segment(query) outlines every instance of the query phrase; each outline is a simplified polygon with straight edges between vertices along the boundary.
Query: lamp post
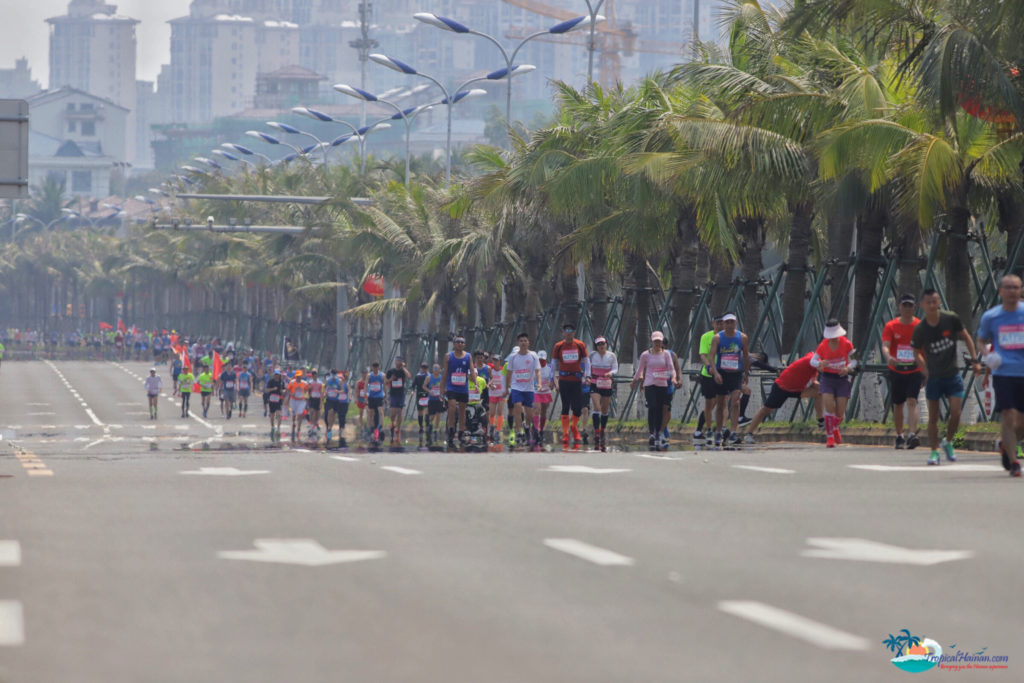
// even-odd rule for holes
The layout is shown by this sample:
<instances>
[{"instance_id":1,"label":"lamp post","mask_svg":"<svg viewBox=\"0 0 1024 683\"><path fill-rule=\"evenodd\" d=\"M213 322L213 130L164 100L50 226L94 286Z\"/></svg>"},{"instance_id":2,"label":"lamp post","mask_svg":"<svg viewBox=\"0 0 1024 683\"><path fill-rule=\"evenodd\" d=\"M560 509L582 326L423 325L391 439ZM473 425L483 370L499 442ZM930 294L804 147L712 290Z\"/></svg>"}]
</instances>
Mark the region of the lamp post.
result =
<instances>
[{"instance_id":1,"label":"lamp post","mask_svg":"<svg viewBox=\"0 0 1024 683\"><path fill-rule=\"evenodd\" d=\"M232 161L242 163L247 167L256 168L256 165L242 158L224 150L218 149L214 149L209 154Z\"/></svg>"},{"instance_id":2,"label":"lamp post","mask_svg":"<svg viewBox=\"0 0 1024 683\"><path fill-rule=\"evenodd\" d=\"M311 151L318 147L322 149L325 145L324 141L312 134L301 130L293 126L275 121L271 121L266 124L267 126L284 133L292 135L298 135L308 137L312 139L316 142L316 146L309 148L304 148ZM327 172L327 156L325 152L324 157L324 171ZM310 152L304 150L303 154L307 154Z\"/></svg>"},{"instance_id":3,"label":"lamp post","mask_svg":"<svg viewBox=\"0 0 1024 683\"><path fill-rule=\"evenodd\" d=\"M544 30L536 32L524 38L509 52L501 42L489 34L475 30L455 20L432 13L424 12L414 14L414 18L424 23L449 32L478 36L486 39L496 46L501 53L509 70L513 68L515 58L524 45L530 41L542 36L565 34L577 29L590 27L592 32L595 24L605 19L593 10L590 16L580 16L559 23ZM511 127L512 80L508 79L506 107L506 125Z\"/></svg>"},{"instance_id":4,"label":"lamp post","mask_svg":"<svg viewBox=\"0 0 1024 683\"><path fill-rule=\"evenodd\" d=\"M595 39L596 25L599 21L598 17L600 16L598 13L603 5L605 0L596 0L596 3L591 0L585 0L588 10L590 20L588 44L588 84L593 83L593 66L595 46Z\"/></svg>"},{"instance_id":5,"label":"lamp post","mask_svg":"<svg viewBox=\"0 0 1024 683\"><path fill-rule=\"evenodd\" d=\"M389 106L397 112L389 118L393 120L401 119L404 123L406 128L405 143L405 185L408 186L410 178L410 142L412 122L419 114L432 108L433 104L423 105L402 110L398 105L390 101L382 99L375 95L365 90L344 84L337 84L332 87L339 92L356 98L366 102L377 102Z\"/></svg>"},{"instance_id":6,"label":"lamp post","mask_svg":"<svg viewBox=\"0 0 1024 683\"><path fill-rule=\"evenodd\" d=\"M536 67L529 65L517 65L500 69L484 76L470 79L464 82L454 89L455 93L454 97L443 84L432 76L418 71L413 67L401 61L382 54L370 54L370 60L404 74L417 76L428 79L440 88L445 96L442 103L447 105L446 170L446 188L450 187L451 161L452 106L460 100L471 95L475 91L464 91L465 87L473 83L483 81L499 81L533 71ZM484 90L481 94L487 94Z\"/></svg>"},{"instance_id":7,"label":"lamp post","mask_svg":"<svg viewBox=\"0 0 1024 683\"><path fill-rule=\"evenodd\" d=\"M273 161L269 156L255 151L242 145L234 143L223 143L219 146L227 150L248 156L256 156L264 160L269 165L273 163Z\"/></svg>"},{"instance_id":8,"label":"lamp post","mask_svg":"<svg viewBox=\"0 0 1024 683\"><path fill-rule=\"evenodd\" d=\"M44 233L49 231L56 224L63 221L67 218L67 215L62 212L61 216L47 223L46 223L32 215L23 213L16 213L15 218L14 225L27 221L31 221L42 227ZM12 241L15 235L14 226L12 227Z\"/></svg>"},{"instance_id":9,"label":"lamp post","mask_svg":"<svg viewBox=\"0 0 1024 683\"><path fill-rule=\"evenodd\" d=\"M384 119L358 128L347 121L335 118L321 111L308 107L294 107L291 112L322 122L335 123L346 127L352 132L348 135L343 135L324 145L326 146L335 147L343 144L354 138L358 139L360 151L360 175L365 174L365 137L369 132L390 128L390 124L384 123L389 119Z\"/></svg>"}]
</instances>

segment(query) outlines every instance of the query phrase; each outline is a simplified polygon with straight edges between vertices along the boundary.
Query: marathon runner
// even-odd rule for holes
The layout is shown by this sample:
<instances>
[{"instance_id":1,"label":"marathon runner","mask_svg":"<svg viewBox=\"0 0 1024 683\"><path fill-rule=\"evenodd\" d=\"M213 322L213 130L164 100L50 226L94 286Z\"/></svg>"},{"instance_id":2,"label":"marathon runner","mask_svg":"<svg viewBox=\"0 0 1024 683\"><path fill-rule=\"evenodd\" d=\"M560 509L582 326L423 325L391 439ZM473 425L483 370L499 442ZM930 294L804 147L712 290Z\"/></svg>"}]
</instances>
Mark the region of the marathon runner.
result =
<instances>
[{"instance_id":1,"label":"marathon runner","mask_svg":"<svg viewBox=\"0 0 1024 683\"><path fill-rule=\"evenodd\" d=\"M774 411L780 409L789 398L815 398L815 412L820 416L822 411L817 379L818 369L810 363L815 353L811 352L789 364L774 381L772 389L763 406L755 415L747 427L744 442L748 444L755 444L754 434L761 423Z\"/></svg>"},{"instance_id":2,"label":"marathon runner","mask_svg":"<svg viewBox=\"0 0 1024 683\"><path fill-rule=\"evenodd\" d=\"M548 362L548 358L546 350L542 350L537 353L541 367L540 380L536 387L535 400L534 425L540 436L540 442L545 443L545 431L548 418L548 406L553 403L553 393L556 387L554 369Z\"/></svg>"},{"instance_id":3,"label":"marathon runner","mask_svg":"<svg viewBox=\"0 0 1024 683\"><path fill-rule=\"evenodd\" d=\"M449 449L455 448L456 423L460 440L463 438L466 427L466 406L468 402L468 389L470 381L475 381L476 372L472 365L472 360L470 356L465 350L465 339L459 335L453 341L454 350L445 356L444 367L444 373L445 383L443 397L448 403L447 428L447 444Z\"/></svg>"},{"instance_id":4,"label":"marathon runner","mask_svg":"<svg viewBox=\"0 0 1024 683\"><path fill-rule=\"evenodd\" d=\"M365 434L365 424L364 417L367 406L368 394L367 385L369 372L369 368L363 368L360 379L356 383L356 402L358 414L358 422L360 434Z\"/></svg>"},{"instance_id":5,"label":"marathon runner","mask_svg":"<svg viewBox=\"0 0 1024 683\"><path fill-rule=\"evenodd\" d=\"M182 398L181 407L181 417L184 418L190 415L190 398L194 387L195 379L190 369L186 367L178 376L178 391Z\"/></svg>"},{"instance_id":6,"label":"marathon runner","mask_svg":"<svg viewBox=\"0 0 1024 683\"><path fill-rule=\"evenodd\" d=\"M541 383L540 370L540 360L537 354L529 350L530 338L524 330L517 337L518 352L509 357L503 371L507 382L510 388L508 402L511 412L510 428L515 431L514 420L519 417L520 438L528 447L539 445L539 431L534 424L534 408L535 388ZM514 445L514 441L510 439L510 445Z\"/></svg>"},{"instance_id":7,"label":"marathon runner","mask_svg":"<svg viewBox=\"0 0 1024 683\"><path fill-rule=\"evenodd\" d=\"M819 387L823 404L826 439L826 447L832 448L843 442L839 428L845 415L847 403L852 392L851 372L856 366L856 362L851 356L855 350L853 344L846 336L846 332L837 319L828 319L823 332L823 339L812 356L811 364L821 372Z\"/></svg>"},{"instance_id":8,"label":"marathon runner","mask_svg":"<svg viewBox=\"0 0 1024 683\"><path fill-rule=\"evenodd\" d=\"M395 362L395 367L387 371L386 382L388 388L390 415L390 442L392 446L396 445L396 438L399 445L402 441L402 435L401 428L405 403L405 398L408 384L411 380L411 376L402 357L396 357Z\"/></svg>"},{"instance_id":9,"label":"marathon runner","mask_svg":"<svg viewBox=\"0 0 1024 683\"><path fill-rule=\"evenodd\" d=\"M156 368L151 368L148 377L146 377L144 382L148 401L150 419L157 419L157 412L158 408L157 404L160 391L162 387L162 380L156 373Z\"/></svg>"},{"instance_id":10,"label":"marathon runner","mask_svg":"<svg viewBox=\"0 0 1024 683\"><path fill-rule=\"evenodd\" d=\"M207 417L211 401L211 397L215 384L215 380L207 365L200 365L200 373L196 379L199 384L201 396L201 403L203 418Z\"/></svg>"},{"instance_id":11,"label":"marathon runner","mask_svg":"<svg viewBox=\"0 0 1024 683\"><path fill-rule=\"evenodd\" d=\"M245 418L247 414L248 404L248 400L253 388L253 375L246 365L238 374L237 380L238 382L238 396L239 414L240 418Z\"/></svg>"},{"instance_id":12,"label":"marathon runner","mask_svg":"<svg viewBox=\"0 0 1024 683\"><path fill-rule=\"evenodd\" d=\"M218 380L222 399L222 405L226 407L226 418L231 419L234 406L236 401L237 385L237 375L241 368L237 366L233 367L226 364Z\"/></svg>"},{"instance_id":13,"label":"marathon runner","mask_svg":"<svg viewBox=\"0 0 1024 683\"><path fill-rule=\"evenodd\" d=\"M309 436L311 441L319 441L319 433L321 410L323 395L323 382L319 379L317 371L314 369L310 371L310 378L307 384L308 394L308 401L307 408L308 414Z\"/></svg>"},{"instance_id":14,"label":"marathon runner","mask_svg":"<svg viewBox=\"0 0 1024 683\"><path fill-rule=\"evenodd\" d=\"M426 381L426 385L428 396L427 445L429 447L434 445L440 432L440 416L446 411L442 398L444 383L441 366L435 362L431 369L431 375Z\"/></svg>"},{"instance_id":15,"label":"marathon runner","mask_svg":"<svg viewBox=\"0 0 1024 683\"><path fill-rule=\"evenodd\" d=\"M575 324L567 322L563 324L563 339L555 344L551 357L554 372L558 379L558 388L561 398L562 447L569 446L570 430L576 446L583 442L578 426L583 407L582 384L585 373L584 363L588 355L587 347L583 342L575 338ZM572 413L571 430L569 413Z\"/></svg>"},{"instance_id":16,"label":"marathon runner","mask_svg":"<svg viewBox=\"0 0 1024 683\"><path fill-rule=\"evenodd\" d=\"M372 442L378 444L382 443L383 409L385 394L385 377L380 371L380 362L374 361L371 365L371 369L367 376L365 385L367 394L367 406L369 411L371 438Z\"/></svg>"},{"instance_id":17,"label":"marathon runner","mask_svg":"<svg viewBox=\"0 0 1024 683\"><path fill-rule=\"evenodd\" d=\"M287 407L291 417L291 441L295 442L301 433L303 416L307 409L308 387L304 379L304 372L296 369L293 379L287 384Z\"/></svg>"},{"instance_id":18,"label":"marathon runner","mask_svg":"<svg viewBox=\"0 0 1024 683\"><path fill-rule=\"evenodd\" d=\"M964 386L959 370L957 356L957 339L963 340L972 359L976 359L976 351L971 337L965 329L959 317L953 312L940 310L941 302L938 292L932 288L922 291L921 304L926 317L915 327L911 342L926 381L925 392L928 408L929 465L940 465L939 447L943 450L949 462L957 461L952 441L959 426L964 392ZM948 398L949 412L945 436L940 443L938 427L940 412L940 401L943 396ZM972 365L976 375L981 374L980 364L975 360Z\"/></svg>"},{"instance_id":19,"label":"marathon runner","mask_svg":"<svg viewBox=\"0 0 1024 683\"><path fill-rule=\"evenodd\" d=\"M602 451L606 451L605 431L610 411L611 398L614 391L614 375L618 373L619 368L616 355L607 349L607 341L605 337L597 337L594 341L596 350L590 354L589 359L590 375L592 387L591 393L592 399L592 417L595 436L595 447Z\"/></svg>"},{"instance_id":20,"label":"marathon runner","mask_svg":"<svg viewBox=\"0 0 1024 683\"><path fill-rule=\"evenodd\" d=\"M488 388L489 402L488 406L490 431L489 438L492 444L500 444L504 418L504 414L507 409L506 392L507 383L504 371L504 365L499 354L491 354L490 359L491 377Z\"/></svg>"},{"instance_id":21,"label":"marathon runner","mask_svg":"<svg viewBox=\"0 0 1024 683\"><path fill-rule=\"evenodd\" d=\"M648 410L649 445L657 450L668 450L663 434L664 404L667 397L668 385L677 381L672 355L664 348L664 334L655 330L651 335L651 348L641 353L634 378L631 382L631 389L635 389L639 383L643 383Z\"/></svg>"},{"instance_id":22,"label":"marathon runner","mask_svg":"<svg viewBox=\"0 0 1024 683\"><path fill-rule=\"evenodd\" d=\"M418 438L419 446L423 446L425 430L425 424L427 421L427 412L429 401L429 396L426 385L429 375L427 362L422 362L418 372L412 379L412 390L415 397L417 414L418 432Z\"/></svg>"},{"instance_id":23,"label":"marathon runner","mask_svg":"<svg viewBox=\"0 0 1024 683\"><path fill-rule=\"evenodd\" d=\"M172 392L172 396L178 396L178 378L181 372L183 365L179 356L175 356L171 366Z\"/></svg>"},{"instance_id":24,"label":"marathon runner","mask_svg":"<svg viewBox=\"0 0 1024 683\"><path fill-rule=\"evenodd\" d=\"M996 401L995 410L1000 413L1001 438L998 445L1003 466L1014 477L1021 477L1021 467L1015 447L1024 436L1024 305L1021 301L1021 278L1011 274L1002 278L999 289L1002 304L985 312L980 321L978 336L982 344L992 344L992 350L986 357L986 363L992 372L992 383ZM979 373L976 362L974 372Z\"/></svg>"},{"instance_id":25,"label":"marathon runner","mask_svg":"<svg viewBox=\"0 0 1024 683\"><path fill-rule=\"evenodd\" d=\"M918 398L923 379L911 341L915 327L920 321L914 314L916 299L912 294L902 294L899 303L899 316L886 324L882 333L882 352L887 364L896 435L895 442L895 449L915 449L919 444L919 438L916 434L918 415ZM907 432L904 434L904 419L906 419Z\"/></svg>"},{"instance_id":26,"label":"marathon runner","mask_svg":"<svg viewBox=\"0 0 1024 683\"><path fill-rule=\"evenodd\" d=\"M271 430L271 442L280 444L282 409L286 392L286 385L280 368L274 368L271 374L271 378L265 383L264 394L267 398L268 412Z\"/></svg>"},{"instance_id":27,"label":"marathon runner","mask_svg":"<svg viewBox=\"0 0 1024 683\"><path fill-rule=\"evenodd\" d=\"M324 384L325 398L324 413L326 428L326 441L325 445L329 446L333 436L333 427L336 417L339 425L339 448L344 442L343 432L345 419L343 412L347 415L348 403L347 381L340 377L338 369L331 369L330 373ZM343 408L341 400L343 392L345 401Z\"/></svg>"},{"instance_id":28,"label":"marathon runner","mask_svg":"<svg viewBox=\"0 0 1024 683\"><path fill-rule=\"evenodd\" d=\"M749 343L747 335L737 330L737 316L730 312L722 316L723 330L713 337L710 355L714 360L711 372L718 389L720 403L717 407L714 446L739 443L738 424L739 403L743 385L748 382L750 364ZM729 407L730 429L723 429L725 405Z\"/></svg>"}]
</instances>

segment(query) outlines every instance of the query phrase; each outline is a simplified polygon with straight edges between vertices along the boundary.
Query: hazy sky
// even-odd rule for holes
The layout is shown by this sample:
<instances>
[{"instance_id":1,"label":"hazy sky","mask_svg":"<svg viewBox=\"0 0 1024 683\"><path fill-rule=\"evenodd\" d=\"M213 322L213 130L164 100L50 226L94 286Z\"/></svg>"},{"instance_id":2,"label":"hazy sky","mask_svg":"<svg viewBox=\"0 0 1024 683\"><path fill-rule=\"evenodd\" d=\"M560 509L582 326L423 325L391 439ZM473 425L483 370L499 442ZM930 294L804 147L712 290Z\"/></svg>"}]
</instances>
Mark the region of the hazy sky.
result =
<instances>
[{"instance_id":1,"label":"hazy sky","mask_svg":"<svg viewBox=\"0 0 1024 683\"><path fill-rule=\"evenodd\" d=\"M27 57L34 78L44 86L48 86L49 25L44 22L47 18L66 14L69 0L0 0L0 57L0 68L13 68L15 60L23 56ZM138 52L137 78L141 80L155 80L162 64L169 61L169 48L170 28L166 20L187 15L190 0L107 0L118 7L118 13L143 21L137 27Z\"/></svg>"}]
</instances>

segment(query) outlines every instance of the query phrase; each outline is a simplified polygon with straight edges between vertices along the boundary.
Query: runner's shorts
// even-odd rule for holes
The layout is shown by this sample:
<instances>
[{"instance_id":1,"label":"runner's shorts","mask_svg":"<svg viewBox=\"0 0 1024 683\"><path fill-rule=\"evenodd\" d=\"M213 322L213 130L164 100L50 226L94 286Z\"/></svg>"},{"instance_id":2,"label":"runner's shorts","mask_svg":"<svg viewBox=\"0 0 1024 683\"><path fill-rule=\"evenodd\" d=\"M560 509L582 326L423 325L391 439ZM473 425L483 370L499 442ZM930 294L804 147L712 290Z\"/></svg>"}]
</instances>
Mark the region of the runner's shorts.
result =
<instances>
[{"instance_id":1,"label":"runner's shorts","mask_svg":"<svg viewBox=\"0 0 1024 683\"><path fill-rule=\"evenodd\" d=\"M1008 409L1013 409L1024 413L1024 377L1002 376L993 375L992 379L995 398L995 411L999 412Z\"/></svg>"},{"instance_id":2,"label":"runner's shorts","mask_svg":"<svg viewBox=\"0 0 1024 683\"><path fill-rule=\"evenodd\" d=\"M433 416L444 412L444 404L440 399L436 398L431 398L428 403L428 415Z\"/></svg>"},{"instance_id":3,"label":"runner's shorts","mask_svg":"<svg viewBox=\"0 0 1024 683\"><path fill-rule=\"evenodd\" d=\"M468 393L462 393L451 391L446 392L448 400L457 402L461 404L468 404L469 397Z\"/></svg>"},{"instance_id":4,"label":"runner's shorts","mask_svg":"<svg viewBox=\"0 0 1024 683\"><path fill-rule=\"evenodd\" d=\"M553 402L553 397L551 393L545 392L535 392L535 403L540 404L549 404Z\"/></svg>"},{"instance_id":5,"label":"runner's shorts","mask_svg":"<svg viewBox=\"0 0 1024 683\"><path fill-rule=\"evenodd\" d=\"M282 410L282 400L273 401L271 395L265 395L267 399L267 404L271 413L278 412Z\"/></svg>"},{"instance_id":6,"label":"runner's shorts","mask_svg":"<svg viewBox=\"0 0 1024 683\"><path fill-rule=\"evenodd\" d=\"M311 410L320 410L321 404L321 397L310 397L308 400L308 408Z\"/></svg>"},{"instance_id":7,"label":"runner's shorts","mask_svg":"<svg viewBox=\"0 0 1024 683\"><path fill-rule=\"evenodd\" d=\"M558 383L561 400L561 415L568 415L570 411L576 416L580 416L583 405L582 389L580 381L568 381L561 378Z\"/></svg>"},{"instance_id":8,"label":"runner's shorts","mask_svg":"<svg viewBox=\"0 0 1024 683\"><path fill-rule=\"evenodd\" d=\"M239 398L243 398L247 399L250 395L250 390L248 389L240 389L239 388L238 393Z\"/></svg>"},{"instance_id":9,"label":"runner's shorts","mask_svg":"<svg viewBox=\"0 0 1024 683\"><path fill-rule=\"evenodd\" d=\"M614 392L614 386L606 389L597 387L596 381L591 383L591 387L590 390L592 395L598 395L604 397L611 397Z\"/></svg>"},{"instance_id":10,"label":"runner's shorts","mask_svg":"<svg viewBox=\"0 0 1024 683\"><path fill-rule=\"evenodd\" d=\"M336 399L326 399L324 406L325 417L332 412L340 416L341 414L341 402ZM346 413L347 411L347 404L346 406Z\"/></svg>"},{"instance_id":11,"label":"runner's shorts","mask_svg":"<svg viewBox=\"0 0 1024 683\"><path fill-rule=\"evenodd\" d=\"M526 408L532 408L535 400L535 392L521 391L513 388L510 392L508 401L509 405L521 404Z\"/></svg>"},{"instance_id":12,"label":"runner's shorts","mask_svg":"<svg viewBox=\"0 0 1024 683\"><path fill-rule=\"evenodd\" d=\"M389 404L391 408L405 408L405 393L402 394L389 394Z\"/></svg>"},{"instance_id":13,"label":"runner's shorts","mask_svg":"<svg viewBox=\"0 0 1024 683\"><path fill-rule=\"evenodd\" d=\"M290 410L292 415L295 416L301 415L306 409L308 403L304 400L292 399L290 402Z\"/></svg>"},{"instance_id":14,"label":"runner's shorts","mask_svg":"<svg viewBox=\"0 0 1024 683\"><path fill-rule=\"evenodd\" d=\"M773 382L772 388L763 405L768 408L775 410L781 408L785 401L791 398L799 399L802 392L796 392L788 391L780 387L777 382Z\"/></svg>"},{"instance_id":15,"label":"runner's shorts","mask_svg":"<svg viewBox=\"0 0 1024 683\"><path fill-rule=\"evenodd\" d=\"M384 403L384 397L383 396L379 397L367 397L367 407L372 410L378 408L383 407Z\"/></svg>"},{"instance_id":16,"label":"runner's shorts","mask_svg":"<svg viewBox=\"0 0 1024 683\"><path fill-rule=\"evenodd\" d=\"M236 395L234 390L224 390L222 398L226 401L233 403L236 399Z\"/></svg>"},{"instance_id":17,"label":"runner's shorts","mask_svg":"<svg viewBox=\"0 0 1024 683\"><path fill-rule=\"evenodd\" d=\"M712 376L708 376L700 375L700 386L701 394L704 399L715 399L718 395L718 385Z\"/></svg>"},{"instance_id":18,"label":"runner's shorts","mask_svg":"<svg viewBox=\"0 0 1024 683\"><path fill-rule=\"evenodd\" d=\"M819 387L820 394L831 394L837 398L850 398L852 391L852 383L849 377L842 377L834 373L823 372L820 374Z\"/></svg>"},{"instance_id":19,"label":"runner's shorts","mask_svg":"<svg viewBox=\"0 0 1024 683\"><path fill-rule=\"evenodd\" d=\"M925 389L926 399L930 401L935 401L939 400L944 396L962 398L965 392L962 379L959 374L948 377L939 377L929 376L926 383Z\"/></svg>"},{"instance_id":20,"label":"runner's shorts","mask_svg":"<svg viewBox=\"0 0 1024 683\"><path fill-rule=\"evenodd\" d=\"M721 384L715 383L717 390L717 394L721 396L729 395L733 392L741 390L743 376L741 372L719 372L723 380ZM715 378L711 378L713 383Z\"/></svg>"},{"instance_id":21,"label":"runner's shorts","mask_svg":"<svg viewBox=\"0 0 1024 683\"><path fill-rule=\"evenodd\" d=\"M891 398L894 405L901 405L905 403L907 399L917 400L923 380L922 372L900 373L895 372L890 369L889 373Z\"/></svg>"}]
</instances>

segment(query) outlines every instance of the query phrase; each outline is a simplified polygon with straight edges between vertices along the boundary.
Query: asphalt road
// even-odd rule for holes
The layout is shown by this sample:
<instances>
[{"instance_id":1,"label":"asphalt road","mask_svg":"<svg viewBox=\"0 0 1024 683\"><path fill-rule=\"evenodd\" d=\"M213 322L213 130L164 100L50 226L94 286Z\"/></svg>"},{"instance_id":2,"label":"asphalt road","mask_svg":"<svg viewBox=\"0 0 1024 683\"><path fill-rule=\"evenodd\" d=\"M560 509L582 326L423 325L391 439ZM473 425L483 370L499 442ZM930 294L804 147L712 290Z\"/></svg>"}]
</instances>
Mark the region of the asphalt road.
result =
<instances>
[{"instance_id":1,"label":"asphalt road","mask_svg":"<svg viewBox=\"0 0 1024 683\"><path fill-rule=\"evenodd\" d=\"M956 680L1024 680L1024 658L1016 647L1024 606L1021 522L1024 481L1007 477L993 454L964 453L957 466L924 467L927 451L782 444L736 452L474 454L330 452L265 448L267 427L259 409L245 419L181 419L169 398L161 398L161 418L149 420L141 381L146 364L9 362L0 367L0 675L2 683L269 682L434 682L895 681L909 675L895 669L883 640L903 629L937 641L946 651L1008 655L1004 670L955 671Z\"/></svg>"}]
</instances>

